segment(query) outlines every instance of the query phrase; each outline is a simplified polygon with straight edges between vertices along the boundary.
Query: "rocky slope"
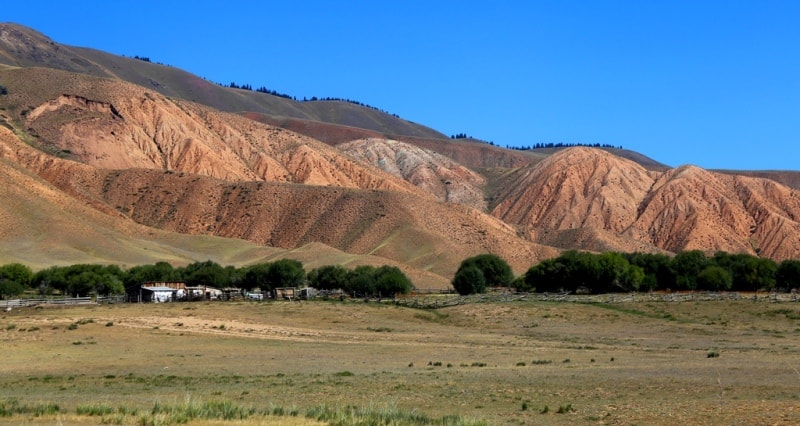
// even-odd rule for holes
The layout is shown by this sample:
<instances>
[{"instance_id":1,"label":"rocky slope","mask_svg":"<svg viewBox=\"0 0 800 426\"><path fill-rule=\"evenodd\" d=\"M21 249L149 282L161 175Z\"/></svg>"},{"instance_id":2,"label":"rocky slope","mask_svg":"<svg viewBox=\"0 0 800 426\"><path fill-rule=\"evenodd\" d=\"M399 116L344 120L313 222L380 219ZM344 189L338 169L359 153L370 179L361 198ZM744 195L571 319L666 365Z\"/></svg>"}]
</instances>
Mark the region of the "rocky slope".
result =
<instances>
[{"instance_id":1,"label":"rocky slope","mask_svg":"<svg viewBox=\"0 0 800 426\"><path fill-rule=\"evenodd\" d=\"M11 92L9 101L28 105L18 113L24 127L42 147L95 167L111 169L146 168L198 174L233 181L262 180L416 192L420 197L426 195L405 181L398 180L374 167L354 162L326 144L281 129L260 124L236 115L218 112L196 104L167 98L139 87L118 81L77 76L73 74L49 69L12 69L2 71L2 77ZM19 108L9 110L13 115Z\"/></svg>"},{"instance_id":2,"label":"rocky slope","mask_svg":"<svg viewBox=\"0 0 800 426\"><path fill-rule=\"evenodd\" d=\"M518 237L514 228L482 212L459 205L438 203L424 185L416 186L399 177L351 157L330 146L292 132L257 123L240 116L217 112L189 102L172 100L120 81L91 78L48 69L1 69L0 78L9 89L3 121L30 142L8 142L3 154L68 194L107 214L170 232L238 238L273 247L293 249L316 241L358 255L375 255L447 277L464 257L489 250L501 254L520 272L536 260L557 253ZM479 176L443 158L440 172L480 180Z\"/></svg>"},{"instance_id":3,"label":"rocky slope","mask_svg":"<svg viewBox=\"0 0 800 426\"><path fill-rule=\"evenodd\" d=\"M692 249L757 254L778 260L797 257L800 253L800 195L798 191L769 179L747 177L707 171L693 166L685 166L663 172L649 171L637 164L600 150L585 148L571 148L557 153L538 164L520 170L501 193L492 213L505 221L524 227L534 241L563 247L610 248L624 251L660 249L673 252Z\"/></svg>"},{"instance_id":4,"label":"rocky slope","mask_svg":"<svg viewBox=\"0 0 800 426\"><path fill-rule=\"evenodd\" d=\"M486 208L484 189L487 180L481 175L443 155L402 142L391 140L373 138L353 141L338 145L338 149L355 158L369 163L422 189L425 193L432 194L438 201L463 204L481 210Z\"/></svg>"}]
</instances>

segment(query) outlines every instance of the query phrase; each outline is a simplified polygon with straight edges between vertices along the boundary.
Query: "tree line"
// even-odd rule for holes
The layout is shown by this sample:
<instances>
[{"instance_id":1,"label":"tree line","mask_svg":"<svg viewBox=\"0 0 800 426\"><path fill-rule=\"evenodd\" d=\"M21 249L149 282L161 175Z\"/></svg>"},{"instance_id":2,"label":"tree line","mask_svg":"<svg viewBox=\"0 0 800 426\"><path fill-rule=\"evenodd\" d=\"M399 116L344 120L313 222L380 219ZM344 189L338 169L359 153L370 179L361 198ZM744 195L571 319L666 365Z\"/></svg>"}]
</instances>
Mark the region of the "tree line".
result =
<instances>
[{"instance_id":1,"label":"tree line","mask_svg":"<svg viewBox=\"0 0 800 426\"><path fill-rule=\"evenodd\" d=\"M549 148L553 148L584 147L605 148L624 149L621 145L617 146L609 144L591 143L567 143L561 142L555 143L551 142L547 143L540 143L542 142L532 145L515 147L506 145L506 149L520 150L524 151L531 150Z\"/></svg>"},{"instance_id":2,"label":"tree line","mask_svg":"<svg viewBox=\"0 0 800 426\"><path fill-rule=\"evenodd\" d=\"M223 87L259 92L295 101L298 101L297 97L291 95L279 92L275 90L268 89L264 86L254 89L252 85L246 83L241 85L234 82L228 84L216 83ZM391 113L382 109L357 101L345 98L331 97L319 97L313 96L310 98L304 97L299 101L304 102L331 101L336 101L349 103L381 112L399 119L401 117L397 114Z\"/></svg>"},{"instance_id":3,"label":"tree line","mask_svg":"<svg viewBox=\"0 0 800 426\"><path fill-rule=\"evenodd\" d=\"M77 297L91 295L119 295L146 282L184 282L189 286L211 286L219 288L233 287L251 290L257 288L267 292L275 288L310 286L323 290L340 289L346 293L361 296L392 296L398 293L407 294L413 289L413 283L399 268L391 266L359 266L351 270L339 265L325 266L306 272L301 262L291 259L282 259L277 261L242 267L224 266L212 261L197 262L181 267L174 267L166 262L135 266L125 270L115 265L78 264L67 266L55 266L35 272L28 266L18 263L13 263L0 266L0 297L4 298L17 296L28 290L44 296L57 294Z\"/></svg>"},{"instance_id":4,"label":"tree line","mask_svg":"<svg viewBox=\"0 0 800 426\"><path fill-rule=\"evenodd\" d=\"M800 260L785 260L779 263L769 259L746 254L732 254L720 251L710 256L699 250L684 251L672 256L650 253L622 253L614 252L594 253L571 250L564 252L558 257L545 260L531 267L521 276L514 278L507 263L495 255L487 254L465 259L459 267L452 282L454 288L461 294L483 293L490 286L508 287L527 292L563 292L593 294L640 291L785 291L800 288Z\"/></svg>"}]
</instances>

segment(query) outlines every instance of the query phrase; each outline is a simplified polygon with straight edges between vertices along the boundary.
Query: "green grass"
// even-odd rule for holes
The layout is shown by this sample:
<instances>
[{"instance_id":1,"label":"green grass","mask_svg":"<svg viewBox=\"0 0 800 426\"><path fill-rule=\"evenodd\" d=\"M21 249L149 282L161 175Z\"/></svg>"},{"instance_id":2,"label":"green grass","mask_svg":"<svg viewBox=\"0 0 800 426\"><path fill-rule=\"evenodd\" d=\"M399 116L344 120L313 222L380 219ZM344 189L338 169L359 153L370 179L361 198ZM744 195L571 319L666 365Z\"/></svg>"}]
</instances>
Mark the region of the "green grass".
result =
<instances>
[{"instance_id":1,"label":"green grass","mask_svg":"<svg viewBox=\"0 0 800 426\"><path fill-rule=\"evenodd\" d=\"M433 418L413 410L402 409L394 406L382 407L359 407L350 405L343 407L317 406L310 409L306 412L306 417L327 423L333 426L360 426L383 425L411 426L418 425L475 426L489 425L485 421L468 419L455 415L450 415L437 418Z\"/></svg>"},{"instance_id":2,"label":"green grass","mask_svg":"<svg viewBox=\"0 0 800 426\"><path fill-rule=\"evenodd\" d=\"M0 402L0 417L9 417L17 415L31 415L37 417L59 413L60 409L58 404L52 403L39 403L32 405L22 404L17 398L10 398Z\"/></svg>"},{"instance_id":3,"label":"green grass","mask_svg":"<svg viewBox=\"0 0 800 426\"><path fill-rule=\"evenodd\" d=\"M150 410L142 411L122 406L115 408L102 404L79 405L75 410L77 416L101 417L100 424L134 424L146 426L187 424L197 421L234 421L251 420L269 417L302 417L326 423L332 426L362 426L381 425L404 426L428 425L457 426L480 426L489 425L485 421L469 419L456 415L448 415L440 417L431 417L414 410L400 408L394 405L382 406L371 405L364 407L349 405L344 406L322 405L311 407L301 413L300 409L275 406L261 408L238 404L229 400L196 401L187 399L184 403L167 404L156 402ZM31 416L37 417L58 414L60 410L57 404L47 403L30 406L21 404L16 398L0 402L0 417Z\"/></svg>"}]
</instances>

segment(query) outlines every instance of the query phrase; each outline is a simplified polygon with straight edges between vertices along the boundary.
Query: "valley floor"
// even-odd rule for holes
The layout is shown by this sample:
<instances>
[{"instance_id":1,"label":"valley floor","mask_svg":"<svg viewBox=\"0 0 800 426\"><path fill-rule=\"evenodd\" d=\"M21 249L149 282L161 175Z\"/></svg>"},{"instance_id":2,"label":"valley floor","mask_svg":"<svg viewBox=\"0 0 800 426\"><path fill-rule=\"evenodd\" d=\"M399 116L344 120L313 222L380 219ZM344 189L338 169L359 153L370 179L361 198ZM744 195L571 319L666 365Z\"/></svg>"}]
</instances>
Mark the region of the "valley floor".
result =
<instances>
[{"instance_id":1,"label":"valley floor","mask_svg":"<svg viewBox=\"0 0 800 426\"><path fill-rule=\"evenodd\" d=\"M15 414L5 419L21 424L100 424L102 417L76 416L78 409L94 406L144 412L161 405L223 401L240 407L260 407L270 412L306 412L315 407L368 407L375 410L401 409L437 419L453 415L490 424L800 424L800 304L739 301L708 302L637 302L594 304L523 301L467 304L435 310L412 309L391 304L329 301L291 302L191 303L22 308L5 313L0 320L3 361L0 365L0 404L57 404L58 412L43 415ZM251 424L271 424L262 419Z\"/></svg>"}]
</instances>

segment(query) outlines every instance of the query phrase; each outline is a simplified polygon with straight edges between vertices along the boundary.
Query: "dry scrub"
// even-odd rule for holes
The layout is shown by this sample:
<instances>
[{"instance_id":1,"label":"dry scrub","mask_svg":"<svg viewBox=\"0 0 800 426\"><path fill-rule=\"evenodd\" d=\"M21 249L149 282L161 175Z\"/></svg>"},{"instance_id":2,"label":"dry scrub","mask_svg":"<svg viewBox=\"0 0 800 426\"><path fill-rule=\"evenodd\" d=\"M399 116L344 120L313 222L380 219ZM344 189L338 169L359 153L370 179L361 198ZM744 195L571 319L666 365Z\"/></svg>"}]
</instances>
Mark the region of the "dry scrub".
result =
<instances>
[{"instance_id":1,"label":"dry scrub","mask_svg":"<svg viewBox=\"0 0 800 426\"><path fill-rule=\"evenodd\" d=\"M77 416L76 408L95 405L149 411L156 404L171 406L193 401L200 403L224 402L235 407L296 410L300 417L317 406L340 410L350 406L418 414L433 420L453 415L494 424L798 424L800 415L796 402L800 396L800 304L743 301L671 303L647 302L598 305L537 302L471 304L436 310L420 310L376 303L315 301L299 303L191 303L19 309L3 315L0 325L4 361L0 367L0 402L16 398L21 405L58 404L62 424L99 423L100 417ZM15 415L11 419L32 419L32 415Z\"/></svg>"}]
</instances>

